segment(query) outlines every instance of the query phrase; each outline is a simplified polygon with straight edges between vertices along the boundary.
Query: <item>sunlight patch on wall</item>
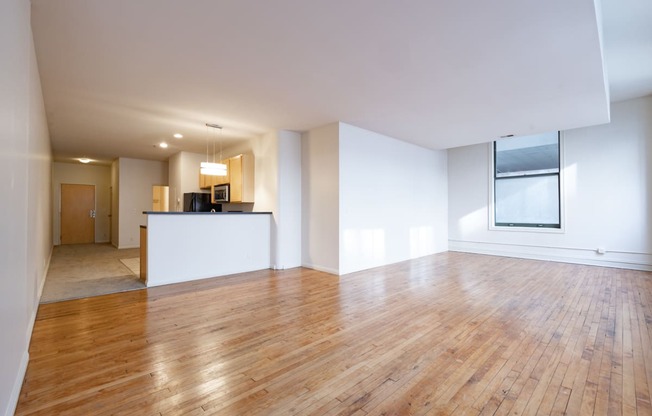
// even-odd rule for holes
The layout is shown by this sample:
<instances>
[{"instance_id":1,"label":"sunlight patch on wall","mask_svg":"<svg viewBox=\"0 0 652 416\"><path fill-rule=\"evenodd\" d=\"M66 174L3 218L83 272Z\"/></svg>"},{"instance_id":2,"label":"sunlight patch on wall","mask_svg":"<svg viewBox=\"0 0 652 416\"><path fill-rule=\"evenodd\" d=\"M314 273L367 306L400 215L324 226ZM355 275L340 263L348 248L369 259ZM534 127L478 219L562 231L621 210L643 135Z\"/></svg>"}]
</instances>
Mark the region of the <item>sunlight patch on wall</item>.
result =
<instances>
[{"instance_id":1,"label":"sunlight patch on wall","mask_svg":"<svg viewBox=\"0 0 652 416\"><path fill-rule=\"evenodd\" d=\"M346 229L343 234L342 243L345 256L349 258L356 258L358 263L364 263L384 261L386 253L385 252L386 247L385 242L385 230L381 229Z\"/></svg>"},{"instance_id":2,"label":"sunlight patch on wall","mask_svg":"<svg viewBox=\"0 0 652 416\"><path fill-rule=\"evenodd\" d=\"M566 197L573 197L577 192L577 186L576 188L577 180L577 165L575 162L573 165L567 166L562 169L562 177L563 183L561 191Z\"/></svg>"}]
</instances>

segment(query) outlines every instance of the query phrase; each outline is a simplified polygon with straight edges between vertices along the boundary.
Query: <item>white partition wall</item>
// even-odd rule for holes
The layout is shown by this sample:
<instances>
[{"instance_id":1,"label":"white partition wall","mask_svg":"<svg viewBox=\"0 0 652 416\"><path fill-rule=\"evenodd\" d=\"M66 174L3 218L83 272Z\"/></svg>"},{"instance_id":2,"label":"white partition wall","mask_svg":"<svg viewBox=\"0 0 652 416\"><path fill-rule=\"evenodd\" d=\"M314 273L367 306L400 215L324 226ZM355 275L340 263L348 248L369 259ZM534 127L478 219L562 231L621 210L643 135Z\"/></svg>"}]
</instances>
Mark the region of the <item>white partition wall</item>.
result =
<instances>
[{"instance_id":1,"label":"white partition wall","mask_svg":"<svg viewBox=\"0 0 652 416\"><path fill-rule=\"evenodd\" d=\"M201 162L206 160L206 155L187 152L180 152L171 156L168 161L169 210L173 212L183 212L183 194L193 192L205 192L199 188L199 167Z\"/></svg>"},{"instance_id":2,"label":"white partition wall","mask_svg":"<svg viewBox=\"0 0 652 416\"><path fill-rule=\"evenodd\" d=\"M278 131L278 161L277 210L275 216L277 223L275 246L273 262L276 268L283 269L301 266L302 257L301 234L302 219L301 204L301 184L302 180L301 169L301 135L295 132L287 131Z\"/></svg>"},{"instance_id":3,"label":"white partition wall","mask_svg":"<svg viewBox=\"0 0 652 416\"><path fill-rule=\"evenodd\" d=\"M339 123L333 123L302 134L302 180L301 184L302 206L302 264L306 267L339 275Z\"/></svg>"},{"instance_id":4,"label":"white partition wall","mask_svg":"<svg viewBox=\"0 0 652 416\"><path fill-rule=\"evenodd\" d=\"M270 268L270 214L262 213L158 213L150 213L147 217L147 286L156 286Z\"/></svg>"},{"instance_id":5,"label":"white partition wall","mask_svg":"<svg viewBox=\"0 0 652 416\"><path fill-rule=\"evenodd\" d=\"M348 273L441 252L447 251L447 152L427 149L340 122L339 162L340 176L340 231L339 242L340 274Z\"/></svg>"},{"instance_id":6,"label":"white partition wall","mask_svg":"<svg viewBox=\"0 0 652 416\"><path fill-rule=\"evenodd\" d=\"M343 123L334 123L304 134L302 143L303 259L304 266L337 274L344 274L414 258L447 250L447 155L445 151L430 150Z\"/></svg>"},{"instance_id":7,"label":"white partition wall","mask_svg":"<svg viewBox=\"0 0 652 416\"><path fill-rule=\"evenodd\" d=\"M127 158L120 158L118 162L119 166L119 173L118 177L119 183L118 224L119 230L118 237L118 248L130 248L139 247L139 226L146 224L142 212L152 210L152 185L168 185L168 162L153 161Z\"/></svg>"}]
</instances>

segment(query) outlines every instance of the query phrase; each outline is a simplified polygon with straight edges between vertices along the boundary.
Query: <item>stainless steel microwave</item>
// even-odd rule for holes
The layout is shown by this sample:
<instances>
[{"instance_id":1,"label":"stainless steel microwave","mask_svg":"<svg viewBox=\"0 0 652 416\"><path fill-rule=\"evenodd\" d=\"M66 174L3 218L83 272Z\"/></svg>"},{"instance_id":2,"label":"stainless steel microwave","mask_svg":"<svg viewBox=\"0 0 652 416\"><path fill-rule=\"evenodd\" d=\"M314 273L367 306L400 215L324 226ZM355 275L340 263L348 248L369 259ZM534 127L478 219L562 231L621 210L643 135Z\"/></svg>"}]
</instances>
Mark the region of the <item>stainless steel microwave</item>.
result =
<instances>
[{"instance_id":1,"label":"stainless steel microwave","mask_svg":"<svg viewBox=\"0 0 652 416\"><path fill-rule=\"evenodd\" d=\"M214 205L216 203L229 202L230 193L228 184L221 185L212 185L211 201Z\"/></svg>"}]
</instances>

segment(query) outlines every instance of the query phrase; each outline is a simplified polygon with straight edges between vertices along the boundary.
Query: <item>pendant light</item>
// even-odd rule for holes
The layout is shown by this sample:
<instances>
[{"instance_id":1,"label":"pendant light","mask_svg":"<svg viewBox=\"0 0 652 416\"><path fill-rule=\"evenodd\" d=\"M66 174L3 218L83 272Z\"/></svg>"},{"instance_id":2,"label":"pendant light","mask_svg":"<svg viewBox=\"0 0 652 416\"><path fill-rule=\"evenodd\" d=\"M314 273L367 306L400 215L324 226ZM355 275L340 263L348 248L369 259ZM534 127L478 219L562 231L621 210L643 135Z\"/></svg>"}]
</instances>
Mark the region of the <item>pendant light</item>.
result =
<instances>
[{"instance_id":1,"label":"pendant light","mask_svg":"<svg viewBox=\"0 0 652 416\"><path fill-rule=\"evenodd\" d=\"M213 136L213 161L209 163L209 139L207 133L207 158L206 162L201 162L200 168L200 172L202 175L215 176L227 176L227 168L225 164L215 162L215 139ZM206 128L219 129L221 133L222 127L218 125L206 123ZM220 143L220 159L222 154L221 151L221 140Z\"/></svg>"}]
</instances>

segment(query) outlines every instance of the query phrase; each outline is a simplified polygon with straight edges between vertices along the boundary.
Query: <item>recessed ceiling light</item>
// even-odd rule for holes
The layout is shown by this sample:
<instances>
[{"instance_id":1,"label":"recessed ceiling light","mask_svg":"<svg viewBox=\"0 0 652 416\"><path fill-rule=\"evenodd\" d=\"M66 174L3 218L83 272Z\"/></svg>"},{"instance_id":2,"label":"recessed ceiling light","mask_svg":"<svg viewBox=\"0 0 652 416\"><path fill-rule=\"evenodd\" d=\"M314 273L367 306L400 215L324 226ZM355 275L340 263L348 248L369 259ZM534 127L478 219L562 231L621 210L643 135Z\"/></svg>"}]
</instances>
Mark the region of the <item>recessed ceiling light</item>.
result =
<instances>
[{"instance_id":1,"label":"recessed ceiling light","mask_svg":"<svg viewBox=\"0 0 652 416\"><path fill-rule=\"evenodd\" d=\"M87 164L91 162L91 159L85 158L79 158L78 161L84 164Z\"/></svg>"},{"instance_id":2,"label":"recessed ceiling light","mask_svg":"<svg viewBox=\"0 0 652 416\"><path fill-rule=\"evenodd\" d=\"M167 148L168 146L168 144L164 142L162 142L158 145L162 148Z\"/></svg>"},{"instance_id":3,"label":"recessed ceiling light","mask_svg":"<svg viewBox=\"0 0 652 416\"><path fill-rule=\"evenodd\" d=\"M179 139L183 138L183 135L179 133L176 133L172 136L175 138Z\"/></svg>"}]
</instances>

